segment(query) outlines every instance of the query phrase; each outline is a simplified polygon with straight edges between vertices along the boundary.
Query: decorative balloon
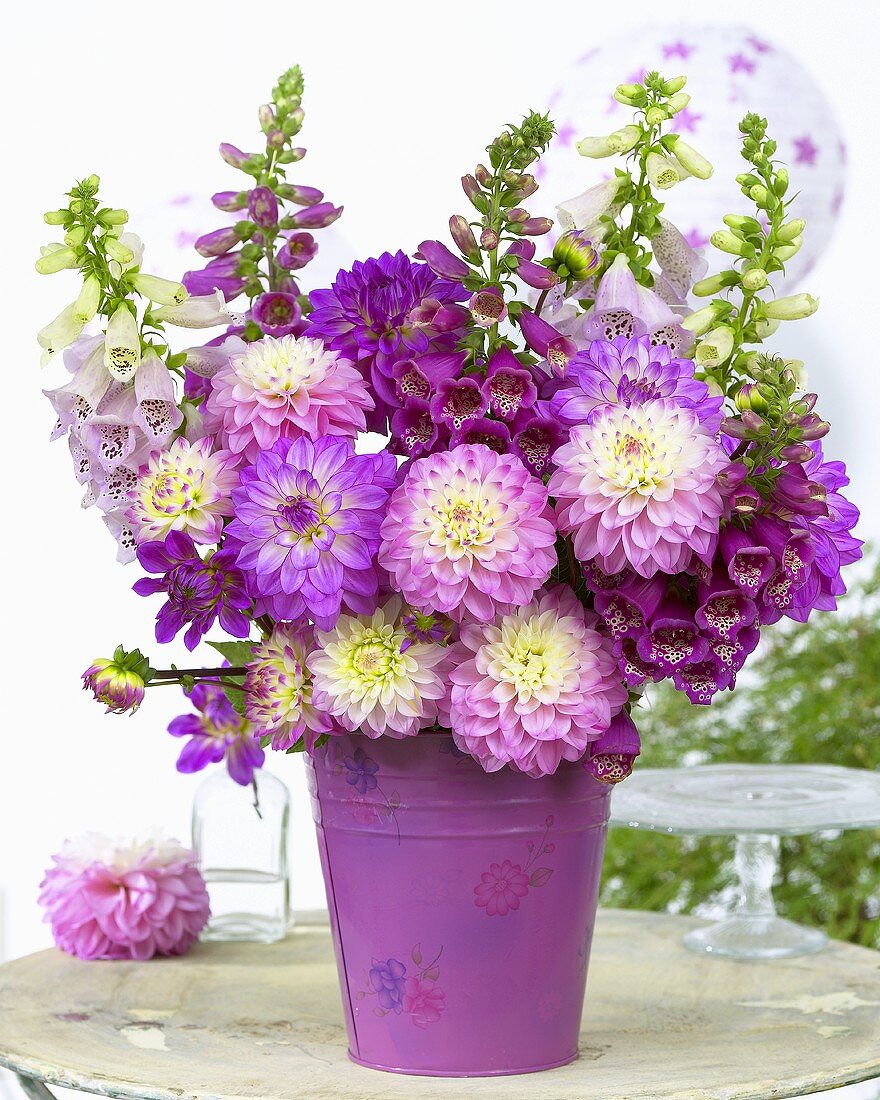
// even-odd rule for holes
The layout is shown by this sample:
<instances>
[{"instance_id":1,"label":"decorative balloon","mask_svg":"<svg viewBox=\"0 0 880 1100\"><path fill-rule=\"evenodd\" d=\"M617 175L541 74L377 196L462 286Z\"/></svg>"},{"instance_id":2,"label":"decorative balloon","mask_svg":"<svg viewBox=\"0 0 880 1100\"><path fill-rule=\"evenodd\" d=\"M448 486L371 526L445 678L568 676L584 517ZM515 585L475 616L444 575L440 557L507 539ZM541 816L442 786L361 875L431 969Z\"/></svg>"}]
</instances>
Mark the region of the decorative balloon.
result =
<instances>
[{"instance_id":1,"label":"decorative balloon","mask_svg":"<svg viewBox=\"0 0 880 1100\"><path fill-rule=\"evenodd\" d=\"M704 248L726 213L738 213L747 205L734 178L745 166L738 154L738 122L746 112L755 108L768 119L770 134L778 141L778 157L789 166L793 181L793 216L805 218L808 224L801 251L787 263L785 276L776 285L790 290L812 268L832 236L844 193L845 146L828 100L802 64L785 51L743 27L672 25L633 32L583 54L548 104L559 133L538 169L546 198L553 202L565 200L599 181L608 170L608 162L588 160L577 155L574 142L586 135L607 133L629 122L630 109L618 103L606 91L618 83L638 81L653 68L668 76L687 74L692 103L677 115L672 128L713 162L715 173L709 181L689 180L663 194L668 216L696 248ZM712 273L724 267L724 257L708 247L706 255Z\"/></svg>"}]
</instances>

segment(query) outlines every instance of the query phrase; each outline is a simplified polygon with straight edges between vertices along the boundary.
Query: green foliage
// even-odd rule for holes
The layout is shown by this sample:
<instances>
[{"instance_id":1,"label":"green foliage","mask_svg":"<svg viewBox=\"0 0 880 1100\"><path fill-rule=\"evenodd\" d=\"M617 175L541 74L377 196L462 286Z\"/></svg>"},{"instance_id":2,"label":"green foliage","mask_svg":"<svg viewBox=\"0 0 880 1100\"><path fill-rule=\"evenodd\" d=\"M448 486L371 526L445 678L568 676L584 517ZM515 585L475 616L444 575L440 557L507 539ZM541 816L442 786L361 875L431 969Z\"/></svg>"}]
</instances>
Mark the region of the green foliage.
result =
<instances>
[{"instance_id":1,"label":"green foliage","mask_svg":"<svg viewBox=\"0 0 880 1100\"><path fill-rule=\"evenodd\" d=\"M702 763L826 763L861 768L880 769L880 557L874 554L872 573L843 600L840 614L815 614L809 623L775 627L765 633L766 640L735 693L727 693L709 708L692 707L684 696L663 685L651 694L650 705L634 712L645 747L638 766L665 767ZM833 937L880 948L880 830L853 831L781 839L780 875L773 893L781 914L800 923L822 927ZM732 867L732 841L727 838L684 839L615 827L609 834L602 899L604 905L680 911L727 899L735 878Z\"/></svg>"},{"instance_id":2,"label":"green foliage","mask_svg":"<svg viewBox=\"0 0 880 1100\"><path fill-rule=\"evenodd\" d=\"M244 667L252 660L254 642L250 641L229 641L221 642L207 641L208 644L228 660L232 667ZM244 690L233 686L231 682L227 680L223 685L225 693L234 709L242 716L246 716L246 699Z\"/></svg>"}]
</instances>

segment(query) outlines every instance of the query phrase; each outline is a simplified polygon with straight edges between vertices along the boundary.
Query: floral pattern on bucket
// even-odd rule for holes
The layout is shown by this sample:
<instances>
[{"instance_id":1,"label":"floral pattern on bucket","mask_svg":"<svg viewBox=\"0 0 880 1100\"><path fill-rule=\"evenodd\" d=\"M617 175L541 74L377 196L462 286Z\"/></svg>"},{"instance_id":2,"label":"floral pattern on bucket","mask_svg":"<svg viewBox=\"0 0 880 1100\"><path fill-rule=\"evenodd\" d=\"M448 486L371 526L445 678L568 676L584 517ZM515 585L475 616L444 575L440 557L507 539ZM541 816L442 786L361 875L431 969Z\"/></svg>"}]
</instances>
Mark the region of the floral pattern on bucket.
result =
<instances>
[{"instance_id":1,"label":"floral pattern on bucket","mask_svg":"<svg viewBox=\"0 0 880 1100\"><path fill-rule=\"evenodd\" d=\"M540 842L528 841L526 845L528 856L524 864L514 863L508 858L499 863L492 863L488 869L482 873L480 882L474 887L475 905L484 909L487 916L507 916L511 911L519 910L521 900L528 895L530 888L544 887L553 874L553 869L545 866L534 867L540 856L553 854L556 845L546 840L554 822L554 815L548 815Z\"/></svg>"},{"instance_id":2,"label":"floral pattern on bucket","mask_svg":"<svg viewBox=\"0 0 880 1100\"><path fill-rule=\"evenodd\" d=\"M380 784L379 765L358 746L351 755L339 753L332 769L332 775L343 777L346 783L358 796L351 799L350 813L359 823L364 824L374 821L386 821L392 823L400 844L400 831L397 819L397 811L400 805L399 793L394 791L386 795Z\"/></svg>"},{"instance_id":3,"label":"floral pattern on bucket","mask_svg":"<svg viewBox=\"0 0 880 1100\"><path fill-rule=\"evenodd\" d=\"M442 945L431 962L424 966L421 944L416 944L409 953L413 968L410 972L406 964L393 956L384 960L376 958L372 959L370 968L365 974L365 988L357 993L358 1001L371 996L377 997L372 1013L381 1017L391 1014L409 1016L414 1026L423 1029L438 1021L445 1008L445 992L436 984L440 972L438 963L443 951Z\"/></svg>"}]
</instances>

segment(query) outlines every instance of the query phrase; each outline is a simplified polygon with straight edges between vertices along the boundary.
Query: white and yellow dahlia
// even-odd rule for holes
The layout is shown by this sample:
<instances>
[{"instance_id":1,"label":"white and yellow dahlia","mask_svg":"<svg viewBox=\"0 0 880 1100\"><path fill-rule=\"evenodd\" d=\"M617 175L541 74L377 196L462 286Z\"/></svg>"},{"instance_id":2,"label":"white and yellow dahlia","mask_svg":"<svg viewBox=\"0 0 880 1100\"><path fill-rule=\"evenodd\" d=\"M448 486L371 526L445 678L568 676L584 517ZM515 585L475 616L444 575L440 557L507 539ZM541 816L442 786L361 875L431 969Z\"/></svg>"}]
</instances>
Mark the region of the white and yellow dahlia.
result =
<instances>
[{"instance_id":1,"label":"white and yellow dahlia","mask_svg":"<svg viewBox=\"0 0 880 1100\"><path fill-rule=\"evenodd\" d=\"M359 731L372 738L384 735L396 738L410 736L446 717L450 649L432 642L414 641L407 634L401 615L403 608L399 598L394 597L370 616L341 615L332 631L316 631L318 646L307 658L313 681L313 701L315 706L328 712L346 730Z\"/></svg>"}]
</instances>

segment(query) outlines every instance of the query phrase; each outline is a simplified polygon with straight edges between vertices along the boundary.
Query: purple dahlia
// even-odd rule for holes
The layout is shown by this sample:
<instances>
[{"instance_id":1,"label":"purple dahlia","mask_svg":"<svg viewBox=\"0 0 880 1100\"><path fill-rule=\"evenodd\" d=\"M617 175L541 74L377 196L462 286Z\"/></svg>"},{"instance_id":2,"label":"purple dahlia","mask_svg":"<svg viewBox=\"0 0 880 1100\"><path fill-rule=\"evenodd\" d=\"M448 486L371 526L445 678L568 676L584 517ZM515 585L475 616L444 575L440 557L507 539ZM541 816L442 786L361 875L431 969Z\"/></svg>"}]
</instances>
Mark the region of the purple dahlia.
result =
<instances>
[{"instance_id":1,"label":"purple dahlia","mask_svg":"<svg viewBox=\"0 0 880 1100\"><path fill-rule=\"evenodd\" d=\"M356 613L372 613L378 588L375 555L379 545L379 530L390 493L396 484L396 462L391 454L356 455L350 440L327 436L316 439L280 440L257 457L255 464L242 468L240 485L234 492L235 518L226 531L230 547L237 547L237 566L244 574L258 614L268 613L275 621L291 621L307 615L322 629L332 629L343 605Z\"/></svg>"},{"instance_id":2,"label":"purple dahlia","mask_svg":"<svg viewBox=\"0 0 880 1100\"><path fill-rule=\"evenodd\" d=\"M340 271L331 287L312 291L309 335L323 340L331 348L356 363L371 384L378 406L368 419L369 428L385 432L388 415L401 404L395 389L393 368L396 363L432 351L451 351L455 344L457 332L471 317L466 308L456 305L467 297L467 292L457 283L437 277L426 264L413 262L401 251L354 264L351 271Z\"/></svg>"}]
</instances>

